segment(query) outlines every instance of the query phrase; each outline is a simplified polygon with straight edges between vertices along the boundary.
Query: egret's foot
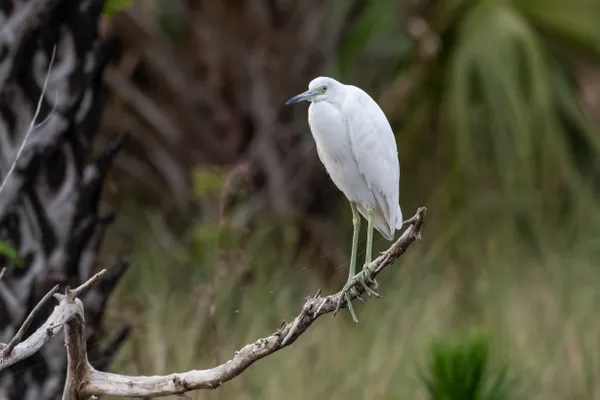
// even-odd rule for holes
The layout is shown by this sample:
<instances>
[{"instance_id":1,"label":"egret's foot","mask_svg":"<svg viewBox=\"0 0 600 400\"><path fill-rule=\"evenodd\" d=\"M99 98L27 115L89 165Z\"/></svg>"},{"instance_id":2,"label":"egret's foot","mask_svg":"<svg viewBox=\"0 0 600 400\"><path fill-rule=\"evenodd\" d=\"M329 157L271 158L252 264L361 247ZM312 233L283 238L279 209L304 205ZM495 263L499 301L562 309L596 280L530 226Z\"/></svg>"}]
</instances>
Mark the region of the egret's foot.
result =
<instances>
[{"instance_id":1,"label":"egret's foot","mask_svg":"<svg viewBox=\"0 0 600 400\"><path fill-rule=\"evenodd\" d=\"M359 273L352 279L358 279L358 281L366 292L368 296L373 296L378 298L382 297L373 289L377 289L379 286L376 280L372 278L365 265L360 273Z\"/></svg>"},{"instance_id":2,"label":"egret's foot","mask_svg":"<svg viewBox=\"0 0 600 400\"><path fill-rule=\"evenodd\" d=\"M356 289L357 284L360 284L363 288L367 295L379 298L381 297L376 291L369 287L369 283L377 285L376 281L369 276L371 275L366 273L366 269L349 279L341 291L341 295L338 300L334 313L334 317L339 310L343 301L345 300L353 320L355 324L358 324L358 320L351 304L351 294L360 298L358 291Z\"/></svg>"},{"instance_id":3,"label":"egret's foot","mask_svg":"<svg viewBox=\"0 0 600 400\"><path fill-rule=\"evenodd\" d=\"M350 291L354 291L351 293L355 295L357 294L354 287L356 283L353 279L349 279L343 288L340 296L337 302L335 311L334 312L334 316L336 315L340 308L343 301L345 301L351 314L354 323L358 325L358 320L352 306L351 300Z\"/></svg>"},{"instance_id":4,"label":"egret's foot","mask_svg":"<svg viewBox=\"0 0 600 400\"><path fill-rule=\"evenodd\" d=\"M367 264L365 264L361 272L357 276L363 274L363 280L361 283L363 287L369 296L372 295L378 298L381 297L374 289L378 289L379 285L375 279L375 278L371 277L371 274L367 272Z\"/></svg>"}]
</instances>

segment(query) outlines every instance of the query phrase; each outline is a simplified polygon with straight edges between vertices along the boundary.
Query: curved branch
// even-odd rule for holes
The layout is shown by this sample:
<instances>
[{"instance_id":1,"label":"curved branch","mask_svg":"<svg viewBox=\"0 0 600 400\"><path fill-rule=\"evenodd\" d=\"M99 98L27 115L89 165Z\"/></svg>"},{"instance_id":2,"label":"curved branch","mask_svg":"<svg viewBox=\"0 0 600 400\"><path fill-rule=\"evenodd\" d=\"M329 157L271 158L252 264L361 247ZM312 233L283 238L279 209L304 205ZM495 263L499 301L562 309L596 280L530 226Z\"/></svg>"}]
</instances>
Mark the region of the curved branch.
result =
<instances>
[{"instance_id":1,"label":"curved branch","mask_svg":"<svg viewBox=\"0 0 600 400\"><path fill-rule=\"evenodd\" d=\"M199 389L214 389L239 375L255 362L291 344L306 331L319 316L333 312L341 293L320 298L319 293L307 299L299 315L290 323L286 323L270 336L259 339L237 351L232 359L214 368L203 370L195 370L162 376L128 376L98 371L88 363L85 340L85 323L82 303L75 296L98 280L103 271L75 290L67 289L65 295L54 294L59 300L59 304L46 323L26 340L16 346L8 358L0 355L0 370L34 353L44 345L60 326L65 325L65 345L67 349L69 365L63 400L74 400L101 395L107 395L131 397L153 397L180 394ZM373 278L390 265L406 251L411 244L420 240L426 209L422 206L413 217L404 223L409 226L396 242L366 267ZM352 299L359 298L364 289L359 287L351 296Z\"/></svg>"},{"instance_id":2,"label":"curved branch","mask_svg":"<svg viewBox=\"0 0 600 400\"><path fill-rule=\"evenodd\" d=\"M0 353L3 358L9 356L14 348L19 342L27 329L33 320L35 316L40 310L44 303L49 300L52 296L58 289L58 285L56 285L47 293L33 309L27 317L15 335L8 344L9 345L4 346Z\"/></svg>"},{"instance_id":3,"label":"curved branch","mask_svg":"<svg viewBox=\"0 0 600 400\"><path fill-rule=\"evenodd\" d=\"M59 300L59 304L55 308L45 323L23 342L17 343L22 335L23 326L8 345L0 344L0 371L12 365L29 357L38 351L69 321L79 314L83 317L83 307L80 301L71 296L72 291L67 288L67 295L55 293L57 288L56 286L50 290L32 311L23 325L26 328L37 312L41 309L41 305L49 299L52 295ZM89 287L90 282L95 282L104 274L106 270L102 270L73 292L79 293Z\"/></svg>"},{"instance_id":4,"label":"curved branch","mask_svg":"<svg viewBox=\"0 0 600 400\"><path fill-rule=\"evenodd\" d=\"M174 394L181 394L198 389L214 389L239 375L255 362L291 344L308 329L311 324L321 315L333 312L342 293L338 293L324 297L316 296L308 298L300 313L293 322L286 324L270 336L263 338L245 346L236 353L232 359L214 368L203 370L196 370L162 376L127 376L91 370L84 385L82 394L89 395L109 395L137 397L164 396ZM367 267L374 277L391 264L407 250L410 245L420 239L426 208L420 208L414 217L406 222L409 227L388 250L384 252ZM363 292L361 287L358 292L353 294L353 299Z\"/></svg>"}]
</instances>

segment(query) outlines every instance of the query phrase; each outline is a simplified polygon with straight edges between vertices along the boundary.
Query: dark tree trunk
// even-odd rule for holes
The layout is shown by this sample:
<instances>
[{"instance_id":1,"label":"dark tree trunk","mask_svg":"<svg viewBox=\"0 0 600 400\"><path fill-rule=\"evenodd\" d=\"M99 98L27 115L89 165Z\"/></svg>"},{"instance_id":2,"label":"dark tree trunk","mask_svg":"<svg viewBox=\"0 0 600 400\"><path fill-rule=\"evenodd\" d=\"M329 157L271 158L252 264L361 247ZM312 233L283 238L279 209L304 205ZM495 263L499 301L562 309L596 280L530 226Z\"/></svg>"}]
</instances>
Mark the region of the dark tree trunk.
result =
<instances>
[{"instance_id":1,"label":"dark tree trunk","mask_svg":"<svg viewBox=\"0 0 600 400\"><path fill-rule=\"evenodd\" d=\"M99 208L103 178L122 142L122 136L94 160L90 160L93 141L105 102L105 94L102 88L102 74L109 58L111 43L101 40L98 34L98 24L104 1L46 0L13 1L0 0L0 156L0 176L4 179L31 122L40 96L54 45L56 45L56 57L37 123L46 120L32 134L5 188L0 195L0 240L16 249L23 262L21 267L12 265L6 257L0 256L0 266L8 265L7 273L0 282L0 342L7 342L15 333L31 309L54 284L76 286L90 277L105 230L114 215L103 213ZM0 399L36 400L60 398L66 367L66 356L61 338L57 337L38 354L0 373ZM126 262L120 259L106 274L103 281L84 296L90 359L100 368L106 367L119 345L127 335L128 327L117 333L112 343L102 349L99 345L103 313L108 296L126 269ZM45 318L54 305L49 303L38 318ZM26 336L40 324L33 323Z\"/></svg>"}]
</instances>

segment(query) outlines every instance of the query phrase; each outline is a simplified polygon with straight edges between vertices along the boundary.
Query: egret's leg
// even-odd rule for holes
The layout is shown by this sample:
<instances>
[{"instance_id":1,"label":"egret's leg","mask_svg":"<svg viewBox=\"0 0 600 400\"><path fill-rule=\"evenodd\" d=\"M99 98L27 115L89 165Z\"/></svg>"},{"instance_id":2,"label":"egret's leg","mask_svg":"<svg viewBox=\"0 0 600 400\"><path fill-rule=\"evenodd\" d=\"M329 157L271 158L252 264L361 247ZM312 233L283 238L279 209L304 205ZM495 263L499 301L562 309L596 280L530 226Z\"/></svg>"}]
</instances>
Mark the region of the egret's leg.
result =
<instances>
[{"instance_id":1,"label":"egret's leg","mask_svg":"<svg viewBox=\"0 0 600 400\"><path fill-rule=\"evenodd\" d=\"M352 242L351 257L349 271L349 281L356 273L356 263L358 243L359 236L361 223L361 219L355 204L350 201L353 219L353 235Z\"/></svg>"},{"instance_id":2,"label":"egret's leg","mask_svg":"<svg viewBox=\"0 0 600 400\"><path fill-rule=\"evenodd\" d=\"M364 268L371 263L372 259L373 226L374 212L374 208L370 207L367 210L367 220L368 224L367 231L367 240L365 252L366 253L365 260L365 264L361 272L355 276L354 281L359 282L364 289L366 293L370 296L372 295L379 298L380 296L376 291L370 288L367 282L373 284L374 287L378 287L377 282L367 275L367 270Z\"/></svg>"},{"instance_id":3,"label":"egret's leg","mask_svg":"<svg viewBox=\"0 0 600 400\"><path fill-rule=\"evenodd\" d=\"M357 324L358 322L352 306L349 291L358 283L362 286L365 292L369 295L380 297L378 293L371 289L367 283L367 279L371 280L369 277L365 277L365 269L356 275L356 256L358 244L358 238L360 227L360 216L355 206L351 201L351 206L353 214L353 220L354 230L349 275L349 279L342 290L335 309L334 316L338 311L343 301L346 301L354 322ZM367 259L371 260L372 235L374 211L373 209L368 209L368 220L370 229L367 238Z\"/></svg>"},{"instance_id":4,"label":"egret's leg","mask_svg":"<svg viewBox=\"0 0 600 400\"><path fill-rule=\"evenodd\" d=\"M361 221L356 205L352 202L350 202L353 219L353 234L349 274L348 280L342 291L341 295L336 306L335 315L339 310L342 300L346 300L350 312L355 323L359 323L352 306L350 299L350 297L347 292L353 285L349 285L356 273L356 264L358 241L360 230Z\"/></svg>"},{"instance_id":5,"label":"egret's leg","mask_svg":"<svg viewBox=\"0 0 600 400\"><path fill-rule=\"evenodd\" d=\"M370 264L373 259L373 219L375 216L375 209L369 208L367 211L367 219L368 223L367 232L367 246L365 260L365 267ZM378 286L376 280L369 277L367 277L376 287Z\"/></svg>"},{"instance_id":6,"label":"egret's leg","mask_svg":"<svg viewBox=\"0 0 600 400\"><path fill-rule=\"evenodd\" d=\"M372 260L372 249L373 233L373 229L374 209L370 206L367 211L367 218L368 222L367 235L366 254L365 259L365 265L369 265Z\"/></svg>"}]
</instances>

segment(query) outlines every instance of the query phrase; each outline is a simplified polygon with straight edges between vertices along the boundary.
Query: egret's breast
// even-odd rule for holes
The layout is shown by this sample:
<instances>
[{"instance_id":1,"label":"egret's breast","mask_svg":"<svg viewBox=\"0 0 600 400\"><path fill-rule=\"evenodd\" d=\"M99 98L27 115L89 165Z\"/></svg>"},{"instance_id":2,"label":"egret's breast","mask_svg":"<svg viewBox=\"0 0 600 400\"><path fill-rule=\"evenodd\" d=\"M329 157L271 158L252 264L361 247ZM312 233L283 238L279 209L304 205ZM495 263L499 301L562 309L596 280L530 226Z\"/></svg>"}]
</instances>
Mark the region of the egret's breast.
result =
<instances>
[{"instance_id":1,"label":"egret's breast","mask_svg":"<svg viewBox=\"0 0 600 400\"><path fill-rule=\"evenodd\" d=\"M315 102L309 108L309 125L316 144L319 157L336 186L344 193L349 200L357 202L373 202L373 196L358 168L357 162L352 150L346 119L336 107L326 102Z\"/></svg>"}]
</instances>

